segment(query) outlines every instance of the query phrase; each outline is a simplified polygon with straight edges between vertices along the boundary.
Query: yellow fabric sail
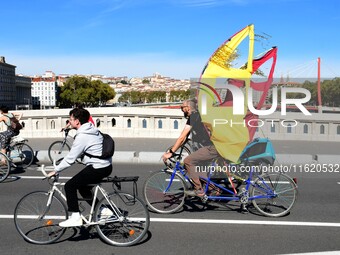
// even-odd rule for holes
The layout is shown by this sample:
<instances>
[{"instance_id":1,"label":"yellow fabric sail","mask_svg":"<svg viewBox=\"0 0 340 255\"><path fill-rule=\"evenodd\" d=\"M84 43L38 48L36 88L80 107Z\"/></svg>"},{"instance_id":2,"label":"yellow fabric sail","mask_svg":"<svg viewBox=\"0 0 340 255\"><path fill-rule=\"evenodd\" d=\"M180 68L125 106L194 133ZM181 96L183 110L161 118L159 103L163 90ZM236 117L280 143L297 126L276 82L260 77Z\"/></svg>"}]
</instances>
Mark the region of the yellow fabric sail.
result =
<instances>
[{"instance_id":1,"label":"yellow fabric sail","mask_svg":"<svg viewBox=\"0 0 340 255\"><path fill-rule=\"evenodd\" d=\"M247 112L247 96L250 85L250 80L252 72L252 65L254 46L254 25L249 25L233 36L221 45L210 58L206 66L201 75L200 82L210 85L213 89L221 88L220 80L225 82L229 79L235 79L243 81L244 86L242 90L244 93L244 111L240 114L233 114L233 104L235 107L235 102L231 105L216 104L213 98L207 94L205 90L199 90L198 99L198 104L203 123L208 127L211 133L211 140L221 156L233 162L237 162L243 149L249 141L249 133L244 119ZM237 54L237 47L246 37L249 37L248 63L245 69L234 68L230 66L230 59ZM234 95L234 101L237 100Z\"/></svg>"}]
</instances>

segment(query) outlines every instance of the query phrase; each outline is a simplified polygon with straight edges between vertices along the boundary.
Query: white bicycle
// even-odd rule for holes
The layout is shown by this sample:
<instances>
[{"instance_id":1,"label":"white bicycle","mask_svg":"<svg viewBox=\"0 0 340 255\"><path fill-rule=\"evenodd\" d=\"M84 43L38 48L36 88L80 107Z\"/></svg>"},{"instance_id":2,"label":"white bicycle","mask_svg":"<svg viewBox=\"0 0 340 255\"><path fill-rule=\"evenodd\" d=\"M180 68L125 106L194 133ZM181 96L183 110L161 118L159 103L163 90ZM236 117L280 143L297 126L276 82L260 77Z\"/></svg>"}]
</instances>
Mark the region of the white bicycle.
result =
<instances>
[{"instance_id":1,"label":"white bicycle","mask_svg":"<svg viewBox=\"0 0 340 255\"><path fill-rule=\"evenodd\" d=\"M109 244L117 246L130 246L136 244L144 237L148 230L150 221L149 217L149 213L143 201L139 199L136 195L117 191L115 185L119 186L120 182L127 181L137 181L138 177L110 177L103 179L101 183L90 185L94 187L94 194L89 215L85 216L81 213L81 217L84 223L83 227L95 227L100 237ZM65 183L59 182L59 175L47 179L47 174L42 165L41 170L43 174L49 182L52 187L47 191L34 191L24 196L17 204L14 213L14 220L16 228L22 237L27 241L36 244L47 244L55 242L62 236L66 229L57 225L62 221L68 218L67 210L65 204L66 198L61 189ZM114 188L114 192L108 194L100 184L105 182L110 182ZM101 193L101 198L97 204L99 197Z\"/></svg>"}]
</instances>

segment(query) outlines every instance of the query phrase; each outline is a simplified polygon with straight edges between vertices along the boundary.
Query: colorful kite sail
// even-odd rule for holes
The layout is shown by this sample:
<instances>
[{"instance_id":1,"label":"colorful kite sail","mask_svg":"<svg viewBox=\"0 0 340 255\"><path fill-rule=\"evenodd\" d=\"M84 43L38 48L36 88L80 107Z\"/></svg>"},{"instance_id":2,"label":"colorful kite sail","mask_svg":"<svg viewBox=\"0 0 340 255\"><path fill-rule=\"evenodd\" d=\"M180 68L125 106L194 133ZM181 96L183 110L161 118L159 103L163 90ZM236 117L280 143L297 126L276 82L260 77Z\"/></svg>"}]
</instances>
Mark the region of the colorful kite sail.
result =
<instances>
[{"instance_id":1,"label":"colorful kite sail","mask_svg":"<svg viewBox=\"0 0 340 255\"><path fill-rule=\"evenodd\" d=\"M242 151L249 141L251 141L255 133L257 124L258 116L250 112L248 106L248 92L250 87L257 93L261 93L255 107L260 110L264 103L272 82L276 61L277 48L274 47L264 53L259 58L253 59L254 49L254 25L249 25L234 35L222 44L212 55L208 61L202 73L199 81L198 104L202 120L211 132L211 139L220 155L233 162L237 162ZM249 39L248 50L247 63L240 68L236 68L231 65L231 61L238 57L238 45L247 38ZM265 82L255 82L251 81L252 75L266 62L272 58L271 68Z\"/></svg>"}]
</instances>

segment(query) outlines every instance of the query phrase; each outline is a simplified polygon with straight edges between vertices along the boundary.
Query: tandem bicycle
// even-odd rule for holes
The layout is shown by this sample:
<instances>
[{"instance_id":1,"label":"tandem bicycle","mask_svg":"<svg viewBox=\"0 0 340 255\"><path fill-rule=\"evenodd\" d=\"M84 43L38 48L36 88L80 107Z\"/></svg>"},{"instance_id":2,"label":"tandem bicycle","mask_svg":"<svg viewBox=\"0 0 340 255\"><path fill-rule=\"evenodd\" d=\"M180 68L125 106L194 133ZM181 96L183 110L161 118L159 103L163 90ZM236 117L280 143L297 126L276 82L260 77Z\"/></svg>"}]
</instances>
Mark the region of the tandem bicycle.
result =
<instances>
[{"instance_id":1,"label":"tandem bicycle","mask_svg":"<svg viewBox=\"0 0 340 255\"><path fill-rule=\"evenodd\" d=\"M275 152L269 139L265 138L255 138L243 151L240 158L240 163L236 164L232 164L224 160L224 165L237 171L226 171L224 177L214 178L213 173L209 171L208 178L200 177L205 193L201 200L205 203L212 201L226 202L229 201L236 201L241 203L246 208L251 201L258 212L265 216L276 217L284 216L289 213L297 199L298 188L296 183L287 175L281 172L269 173L264 173L258 170L263 166L273 164L275 157ZM143 190L146 203L151 210L158 213L173 213L179 211L183 206L187 196L185 191L193 188L193 184L181 162L180 156L177 153L175 165L168 165L165 169L151 174L144 184ZM249 169L248 173L241 173L241 168ZM217 160L214 160L211 166L216 166Z\"/></svg>"},{"instance_id":2,"label":"tandem bicycle","mask_svg":"<svg viewBox=\"0 0 340 255\"><path fill-rule=\"evenodd\" d=\"M109 177L105 178L99 183L89 185L94 187L94 193L89 214L85 215L81 211L81 217L83 221L83 227L87 228L94 227L102 240L111 245L120 246L130 246L136 244L144 237L148 230L150 221L149 213L143 201L136 196L136 191L135 187L138 176L134 177ZM66 228L59 226L59 222L66 220L68 215L65 203L66 198L62 190L65 183L59 181L59 175L48 178L43 165L41 171L50 184L51 188L47 191L34 191L24 196L17 204L14 213L14 221L16 228L20 234L26 241L36 244L49 244L57 241L64 233ZM117 191L116 186L120 188L121 182L127 181L134 182L134 190L133 194ZM102 183L112 183L114 191L109 193L104 189Z\"/></svg>"}]
</instances>

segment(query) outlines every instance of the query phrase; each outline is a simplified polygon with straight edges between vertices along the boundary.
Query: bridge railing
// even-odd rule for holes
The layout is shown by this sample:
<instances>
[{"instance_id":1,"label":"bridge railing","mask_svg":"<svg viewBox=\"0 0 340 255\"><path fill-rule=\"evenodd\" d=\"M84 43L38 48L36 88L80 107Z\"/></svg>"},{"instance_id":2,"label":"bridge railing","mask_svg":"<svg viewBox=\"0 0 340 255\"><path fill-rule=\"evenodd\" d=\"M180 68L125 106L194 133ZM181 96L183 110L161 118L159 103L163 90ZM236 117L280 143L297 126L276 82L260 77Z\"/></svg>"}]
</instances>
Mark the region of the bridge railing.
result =
<instances>
[{"instance_id":1,"label":"bridge railing","mask_svg":"<svg viewBox=\"0 0 340 255\"><path fill-rule=\"evenodd\" d=\"M94 120L97 124L98 128L114 137L177 138L181 132L186 122L182 112L178 109L148 108L126 107L102 107L100 108L88 108ZM254 137L268 137L274 140L295 140L318 141L340 141L340 122L338 114L324 114L314 113L310 116L305 116L300 113L289 112L286 116L282 116L279 111L260 120L258 126L257 132ZM24 123L24 128L21 132L22 136L29 138L62 137L61 128L65 126L66 122L69 118L69 111L72 109L54 109L52 110L28 110L20 111L24 114L20 121ZM0 131L4 131L7 127L2 122L0 125Z\"/></svg>"}]
</instances>

